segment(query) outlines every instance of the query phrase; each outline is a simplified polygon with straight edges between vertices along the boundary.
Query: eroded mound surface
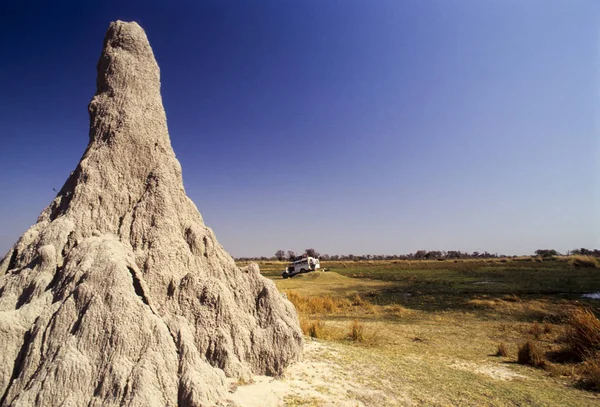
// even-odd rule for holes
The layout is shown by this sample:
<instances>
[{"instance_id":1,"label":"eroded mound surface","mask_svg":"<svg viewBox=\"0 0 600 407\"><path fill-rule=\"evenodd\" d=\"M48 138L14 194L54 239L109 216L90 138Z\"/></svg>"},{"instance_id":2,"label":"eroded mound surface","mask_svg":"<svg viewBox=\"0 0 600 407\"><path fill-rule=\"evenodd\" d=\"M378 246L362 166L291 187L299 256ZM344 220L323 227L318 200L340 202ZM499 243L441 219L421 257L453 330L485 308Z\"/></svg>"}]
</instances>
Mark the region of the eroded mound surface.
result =
<instances>
[{"instance_id":1,"label":"eroded mound surface","mask_svg":"<svg viewBox=\"0 0 600 407\"><path fill-rule=\"evenodd\" d=\"M278 293L273 283L261 276L256 264L240 269L220 245L183 188L181 168L171 147L160 92L159 70L144 31L135 23L116 22L109 25L98 67L97 92L90 104L90 142L81 160L53 202L41 214L37 223L25 232L0 263L0 393L2 406L58 405L67 406L95 405L196 406L213 404L226 395L226 377L248 377L253 374L278 375L302 353L302 337L294 307Z\"/></svg>"}]
</instances>

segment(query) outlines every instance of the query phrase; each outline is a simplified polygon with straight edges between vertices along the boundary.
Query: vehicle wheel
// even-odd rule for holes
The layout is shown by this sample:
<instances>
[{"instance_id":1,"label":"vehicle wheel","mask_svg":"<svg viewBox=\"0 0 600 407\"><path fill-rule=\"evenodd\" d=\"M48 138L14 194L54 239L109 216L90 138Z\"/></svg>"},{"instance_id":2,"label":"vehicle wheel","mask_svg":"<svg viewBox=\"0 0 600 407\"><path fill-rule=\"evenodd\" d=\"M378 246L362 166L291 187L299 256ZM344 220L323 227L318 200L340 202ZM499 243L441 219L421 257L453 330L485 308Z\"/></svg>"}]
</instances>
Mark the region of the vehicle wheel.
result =
<instances>
[{"instance_id":1,"label":"vehicle wheel","mask_svg":"<svg viewBox=\"0 0 600 407\"><path fill-rule=\"evenodd\" d=\"M287 273L283 273L282 276L283 279L287 279L288 278L288 274Z\"/></svg>"},{"instance_id":2,"label":"vehicle wheel","mask_svg":"<svg viewBox=\"0 0 600 407\"><path fill-rule=\"evenodd\" d=\"M306 270L302 268L300 271L302 273L306 273Z\"/></svg>"}]
</instances>

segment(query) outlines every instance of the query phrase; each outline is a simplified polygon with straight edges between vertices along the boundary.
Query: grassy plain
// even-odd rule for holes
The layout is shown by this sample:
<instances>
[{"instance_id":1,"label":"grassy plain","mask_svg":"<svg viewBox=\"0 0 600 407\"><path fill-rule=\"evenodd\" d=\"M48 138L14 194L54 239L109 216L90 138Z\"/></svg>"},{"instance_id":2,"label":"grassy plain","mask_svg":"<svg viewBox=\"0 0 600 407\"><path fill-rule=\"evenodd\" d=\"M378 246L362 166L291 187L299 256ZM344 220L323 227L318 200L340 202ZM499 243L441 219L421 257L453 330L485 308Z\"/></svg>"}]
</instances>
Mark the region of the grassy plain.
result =
<instances>
[{"instance_id":1,"label":"grassy plain","mask_svg":"<svg viewBox=\"0 0 600 407\"><path fill-rule=\"evenodd\" d=\"M329 344L336 350L329 358L343 368L339 380L348 380L343 374L348 374L373 392L356 395L356 400L366 405L481 406L600 406L600 396L596 390L584 389L585 364L564 357L564 350L570 334L568 322L570 310L584 306L599 315L600 301L582 298L583 293L600 292L600 270L594 266L582 267L567 259L548 260L524 258L505 260L420 261L367 261L321 262L328 272L315 272L285 280L280 277L285 262L259 262L264 275L274 280L277 286L298 308L304 333ZM543 358L542 366L534 367L517 363L518 349L528 342ZM318 400L299 400L292 405L320 405Z\"/></svg>"}]
</instances>

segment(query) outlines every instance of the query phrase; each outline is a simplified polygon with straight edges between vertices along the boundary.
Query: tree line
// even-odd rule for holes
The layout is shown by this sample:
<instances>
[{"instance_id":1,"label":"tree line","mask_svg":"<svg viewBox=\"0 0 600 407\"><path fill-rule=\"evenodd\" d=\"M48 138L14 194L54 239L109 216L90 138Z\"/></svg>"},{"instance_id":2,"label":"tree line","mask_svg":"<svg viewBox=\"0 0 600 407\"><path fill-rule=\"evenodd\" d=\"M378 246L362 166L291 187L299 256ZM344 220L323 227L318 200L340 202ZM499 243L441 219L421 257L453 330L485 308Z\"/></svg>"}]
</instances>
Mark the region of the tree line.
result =
<instances>
[{"instance_id":1,"label":"tree line","mask_svg":"<svg viewBox=\"0 0 600 407\"><path fill-rule=\"evenodd\" d=\"M320 254L315 249L310 248L299 254L291 250L285 251L281 249L276 251L273 257L245 257L237 258L238 261L264 261L268 260L291 261L300 256L306 256L319 258L324 261L369 260L438 260L471 259L510 258L518 256L510 256L502 254L476 251L470 253L457 250L441 251L435 251L419 250L413 253L398 255L370 254L358 255L350 254L338 255ZM591 256L600 258L600 250L592 249L580 248L561 253L553 249L540 249L536 250L533 256L545 258L549 258L562 255L578 255Z\"/></svg>"}]
</instances>

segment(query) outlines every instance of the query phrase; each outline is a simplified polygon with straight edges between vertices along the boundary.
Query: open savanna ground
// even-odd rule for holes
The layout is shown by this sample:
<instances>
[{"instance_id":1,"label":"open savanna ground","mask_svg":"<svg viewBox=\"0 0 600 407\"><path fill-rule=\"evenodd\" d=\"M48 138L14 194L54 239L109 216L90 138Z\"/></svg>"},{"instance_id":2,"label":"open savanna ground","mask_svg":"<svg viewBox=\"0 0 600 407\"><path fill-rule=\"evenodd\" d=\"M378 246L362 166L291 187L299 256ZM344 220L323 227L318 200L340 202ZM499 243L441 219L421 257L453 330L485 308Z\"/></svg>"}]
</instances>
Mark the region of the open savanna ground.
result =
<instances>
[{"instance_id":1,"label":"open savanna ground","mask_svg":"<svg viewBox=\"0 0 600 407\"><path fill-rule=\"evenodd\" d=\"M309 344L319 343L319 353L309 346L308 363L322 363L328 370L327 378L319 378L318 371L300 373L315 382L311 392L299 392L286 396L287 405L516 406L581 406L600 405L600 324L595 317L600 311L600 301L583 298L582 294L600 291L600 271L594 262L580 262L575 259L540 260L525 258L505 260L428 261L371 261L321 262L328 272L314 272L285 280L280 277L285 262L265 262L260 264L263 274L271 278L296 306ZM284 380L299 379L285 376Z\"/></svg>"}]
</instances>

